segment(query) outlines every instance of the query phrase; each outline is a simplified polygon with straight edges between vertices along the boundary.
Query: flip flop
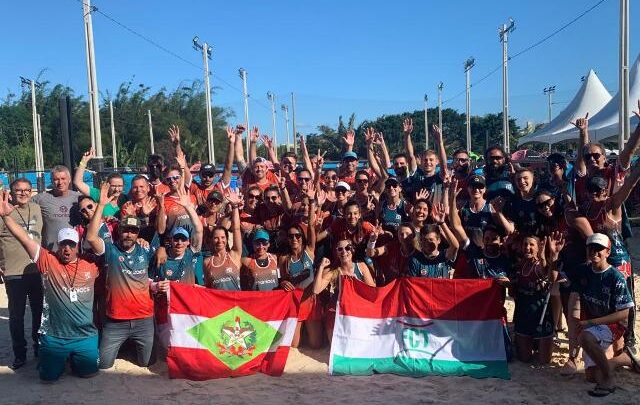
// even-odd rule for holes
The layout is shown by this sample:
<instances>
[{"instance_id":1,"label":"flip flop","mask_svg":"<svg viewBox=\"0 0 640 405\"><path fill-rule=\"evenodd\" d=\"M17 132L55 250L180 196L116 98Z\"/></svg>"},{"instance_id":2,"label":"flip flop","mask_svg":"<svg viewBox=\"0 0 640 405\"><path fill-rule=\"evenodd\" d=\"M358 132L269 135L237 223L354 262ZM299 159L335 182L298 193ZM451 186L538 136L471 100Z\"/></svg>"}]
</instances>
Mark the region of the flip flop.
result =
<instances>
[{"instance_id":1,"label":"flip flop","mask_svg":"<svg viewBox=\"0 0 640 405\"><path fill-rule=\"evenodd\" d=\"M615 392L616 388L615 387L607 388L599 386L597 386L592 390L588 390L588 395L592 396L593 397L604 397Z\"/></svg>"},{"instance_id":2,"label":"flip flop","mask_svg":"<svg viewBox=\"0 0 640 405\"><path fill-rule=\"evenodd\" d=\"M628 355L631 361L632 365L631 369L637 373L640 373L640 358L638 358L637 354L627 346L624 347L624 352Z\"/></svg>"}]
</instances>

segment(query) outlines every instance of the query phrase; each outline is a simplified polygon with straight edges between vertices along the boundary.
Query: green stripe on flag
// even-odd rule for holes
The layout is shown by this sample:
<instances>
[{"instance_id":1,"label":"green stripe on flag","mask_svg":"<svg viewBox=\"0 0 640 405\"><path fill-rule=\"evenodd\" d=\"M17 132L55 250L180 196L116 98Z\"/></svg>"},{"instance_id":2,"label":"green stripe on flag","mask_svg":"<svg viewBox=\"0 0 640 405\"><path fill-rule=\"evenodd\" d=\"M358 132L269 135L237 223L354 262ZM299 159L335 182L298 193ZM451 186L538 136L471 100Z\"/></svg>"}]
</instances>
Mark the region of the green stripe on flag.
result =
<instances>
[{"instance_id":1,"label":"green stripe on flag","mask_svg":"<svg viewBox=\"0 0 640 405\"><path fill-rule=\"evenodd\" d=\"M507 362L503 360L497 361L480 361L468 362L424 359L401 356L386 358L353 358L334 355L332 359L332 375L370 375L376 373L386 373L416 377L421 377L432 375L460 376L465 375L477 378L486 378L490 377L506 379L510 379Z\"/></svg>"}]
</instances>

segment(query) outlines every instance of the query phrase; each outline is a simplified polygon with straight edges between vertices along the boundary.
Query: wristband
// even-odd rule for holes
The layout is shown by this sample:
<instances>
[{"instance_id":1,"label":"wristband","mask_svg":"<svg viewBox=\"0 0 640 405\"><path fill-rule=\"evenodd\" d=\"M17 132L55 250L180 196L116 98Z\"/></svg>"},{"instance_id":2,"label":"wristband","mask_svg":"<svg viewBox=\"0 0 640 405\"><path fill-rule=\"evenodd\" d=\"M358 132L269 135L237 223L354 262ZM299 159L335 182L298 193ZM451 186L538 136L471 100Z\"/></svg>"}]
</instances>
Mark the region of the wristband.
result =
<instances>
[{"instance_id":1,"label":"wristband","mask_svg":"<svg viewBox=\"0 0 640 405\"><path fill-rule=\"evenodd\" d=\"M83 161L80 161L80 163L78 165L79 168L86 168L87 164Z\"/></svg>"}]
</instances>

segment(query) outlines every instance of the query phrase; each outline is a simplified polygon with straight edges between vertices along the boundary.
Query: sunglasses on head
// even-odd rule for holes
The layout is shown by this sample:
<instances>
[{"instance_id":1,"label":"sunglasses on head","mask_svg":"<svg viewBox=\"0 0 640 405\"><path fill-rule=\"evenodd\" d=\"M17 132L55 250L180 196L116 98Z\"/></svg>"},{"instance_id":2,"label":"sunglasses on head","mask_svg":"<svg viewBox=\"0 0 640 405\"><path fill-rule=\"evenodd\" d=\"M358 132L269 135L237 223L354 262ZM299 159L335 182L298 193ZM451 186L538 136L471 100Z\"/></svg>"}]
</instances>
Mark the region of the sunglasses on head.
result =
<instances>
[{"instance_id":1,"label":"sunglasses on head","mask_svg":"<svg viewBox=\"0 0 640 405\"><path fill-rule=\"evenodd\" d=\"M596 161L599 160L602 155L603 154L599 153L595 152L596 153L588 153L584 155L584 159L587 160L588 160L592 159Z\"/></svg>"},{"instance_id":2,"label":"sunglasses on head","mask_svg":"<svg viewBox=\"0 0 640 405\"><path fill-rule=\"evenodd\" d=\"M339 253L346 252L350 252L352 251L352 247L351 245L347 245L343 247L340 246L336 248L336 251Z\"/></svg>"},{"instance_id":3,"label":"sunglasses on head","mask_svg":"<svg viewBox=\"0 0 640 405\"><path fill-rule=\"evenodd\" d=\"M89 211L94 209L94 205L92 204L88 204L87 206L80 209L80 212L83 213L88 213Z\"/></svg>"},{"instance_id":4,"label":"sunglasses on head","mask_svg":"<svg viewBox=\"0 0 640 405\"><path fill-rule=\"evenodd\" d=\"M302 235L301 233L297 232L295 233L290 233L287 235L289 239L301 239Z\"/></svg>"}]
</instances>

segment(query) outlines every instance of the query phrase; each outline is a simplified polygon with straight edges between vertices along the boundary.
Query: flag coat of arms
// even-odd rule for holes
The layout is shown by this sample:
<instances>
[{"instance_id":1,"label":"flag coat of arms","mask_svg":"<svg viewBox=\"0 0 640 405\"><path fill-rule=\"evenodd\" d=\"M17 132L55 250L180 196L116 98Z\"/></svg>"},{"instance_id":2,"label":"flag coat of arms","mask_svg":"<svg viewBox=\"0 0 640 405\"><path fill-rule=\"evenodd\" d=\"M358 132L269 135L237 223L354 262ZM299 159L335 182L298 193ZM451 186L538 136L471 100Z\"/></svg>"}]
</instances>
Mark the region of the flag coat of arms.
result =
<instances>
[{"instance_id":1,"label":"flag coat of arms","mask_svg":"<svg viewBox=\"0 0 640 405\"><path fill-rule=\"evenodd\" d=\"M374 288L351 278L341 279L341 294L337 311L330 356L329 373L335 375L370 375L376 373L388 373L418 377L430 375L466 375L477 378L492 377L509 379L504 340L502 319L503 311L503 290L491 280L458 280L415 278L400 278L384 287Z\"/></svg>"},{"instance_id":2,"label":"flag coat of arms","mask_svg":"<svg viewBox=\"0 0 640 405\"><path fill-rule=\"evenodd\" d=\"M166 313L157 315L161 339L168 346L167 361L170 378L183 378L193 380L201 380L248 375L258 372L279 377L283 372L297 323L298 297L296 293L279 290L266 292L232 291L215 290L175 283L171 283Z\"/></svg>"}]
</instances>

